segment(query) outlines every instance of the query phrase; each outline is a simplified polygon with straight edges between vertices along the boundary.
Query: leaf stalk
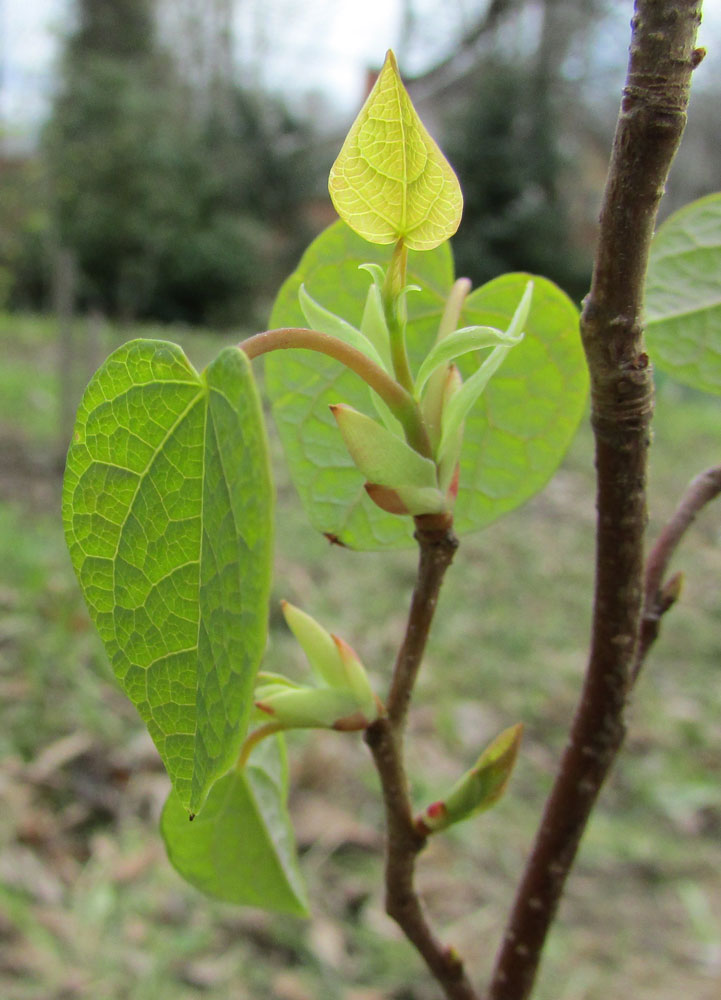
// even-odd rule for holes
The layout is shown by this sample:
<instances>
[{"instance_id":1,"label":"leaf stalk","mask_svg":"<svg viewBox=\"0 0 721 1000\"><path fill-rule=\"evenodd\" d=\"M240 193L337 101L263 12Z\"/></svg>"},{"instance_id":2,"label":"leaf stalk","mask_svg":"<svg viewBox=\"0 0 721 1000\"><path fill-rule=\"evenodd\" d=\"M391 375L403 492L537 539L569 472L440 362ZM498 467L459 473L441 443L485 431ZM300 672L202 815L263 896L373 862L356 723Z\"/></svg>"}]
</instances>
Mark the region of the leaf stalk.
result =
<instances>
[{"instance_id":1,"label":"leaf stalk","mask_svg":"<svg viewBox=\"0 0 721 1000\"><path fill-rule=\"evenodd\" d=\"M340 362L364 380L383 400L402 425L408 444L425 457L432 457L432 450L419 408L409 391L387 374L383 369L364 354L338 338L311 329L290 327L265 331L254 335L241 342L238 346L251 360L263 354L282 349L305 349L319 352Z\"/></svg>"},{"instance_id":2,"label":"leaf stalk","mask_svg":"<svg viewBox=\"0 0 721 1000\"><path fill-rule=\"evenodd\" d=\"M407 317L405 300L407 272L407 248L402 237L396 243L387 271L382 291L382 298L387 327L389 332L391 355L395 375L397 380L410 394L413 390L413 381L406 348L405 335Z\"/></svg>"}]
</instances>

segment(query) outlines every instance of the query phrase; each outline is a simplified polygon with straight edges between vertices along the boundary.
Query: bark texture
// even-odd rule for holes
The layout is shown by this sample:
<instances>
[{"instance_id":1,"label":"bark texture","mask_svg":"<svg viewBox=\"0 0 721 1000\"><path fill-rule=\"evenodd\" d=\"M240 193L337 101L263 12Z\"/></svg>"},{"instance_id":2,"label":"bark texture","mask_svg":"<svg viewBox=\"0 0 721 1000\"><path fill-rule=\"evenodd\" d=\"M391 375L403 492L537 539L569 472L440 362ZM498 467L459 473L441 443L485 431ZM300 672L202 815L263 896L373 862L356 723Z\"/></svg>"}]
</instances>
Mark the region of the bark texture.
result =
<instances>
[{"instance_id":1,"label":"bark texture","mask_svg":"<svg viewBox=\"0 0 721 1000\"><path fill-rule=\"evenodd\" d=\"M701 0L636 0L629 63L600 218L600 231L591 289L583 308L581 332L590 374L597 485L597 527L596 572L592 633L587 673L571 732L514 905L496 963L486 1000L523 1000L530 995L544 944L588 818L624 736L624 710L632 672L642 604L646 499L646 467L653 399L652 375L642 338L643 293L650 243L666 178L684 129L691 74L703 55L694 46L701 10Z\"/></svg>"}]
</instances>

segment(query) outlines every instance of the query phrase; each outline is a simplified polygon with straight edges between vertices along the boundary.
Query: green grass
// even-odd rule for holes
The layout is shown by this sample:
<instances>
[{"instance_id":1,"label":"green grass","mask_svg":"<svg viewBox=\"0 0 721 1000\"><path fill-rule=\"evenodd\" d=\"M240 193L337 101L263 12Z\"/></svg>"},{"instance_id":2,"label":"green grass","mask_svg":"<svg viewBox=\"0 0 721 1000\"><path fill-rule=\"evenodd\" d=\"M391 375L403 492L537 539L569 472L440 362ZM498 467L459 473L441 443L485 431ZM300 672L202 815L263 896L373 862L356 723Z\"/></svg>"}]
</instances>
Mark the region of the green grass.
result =
<instances>
[{"instance_id":1,"label":"green grass","mask_svg":"<svg viewBox=\"0 0 721 1000\"><path fill-rule=\"evenodd\" d=\"M64 548L58 516L59 478L43 466L57 437L57 397L52 323L0 318L0 421L5 441L21 439L44 489L30 489L25 467L0 469L0 781L5 807L0 815L0 994L6 1000L257 1000L381 1000L438 1000L419 961L382 914L377 781L359 737L305 733L290 738L292 801L315 913L309 924L213 904L183 884L164 859L156 822L168 784L132 709L119 694L82 604ZM410 727L410 777L419 807L438 795L502 727L523 719L527 732L509 792L498 808L433 840L419 865L423 894L443 937L467 955L473 976L485 976L571 715L586 658L590 613L594 509L591 435L584 425L556 479L533 501L478 535L465 537L443 593ZM721 688L717 680L721 639L721 551L718 506L699 517L673 564L687 575L682 601L668 614L629 711L629 739L587 834L545 957L536 1000L716 998L721 965ZM382 692L403 626L415 565L414 552L385 556L344 551L310 532L280 464L275 596L299 603L358 648ZM650 535L654 536L691 476L719 459L720 403L663 382L659 389L651 471ZM272 616L268 669L304 669L276 610ZM157 330L154 334L182 340L193 362L202 366L224 340ZM123 334L107 331L103 349L111 349Z\"/></svg>"}]
</instances>

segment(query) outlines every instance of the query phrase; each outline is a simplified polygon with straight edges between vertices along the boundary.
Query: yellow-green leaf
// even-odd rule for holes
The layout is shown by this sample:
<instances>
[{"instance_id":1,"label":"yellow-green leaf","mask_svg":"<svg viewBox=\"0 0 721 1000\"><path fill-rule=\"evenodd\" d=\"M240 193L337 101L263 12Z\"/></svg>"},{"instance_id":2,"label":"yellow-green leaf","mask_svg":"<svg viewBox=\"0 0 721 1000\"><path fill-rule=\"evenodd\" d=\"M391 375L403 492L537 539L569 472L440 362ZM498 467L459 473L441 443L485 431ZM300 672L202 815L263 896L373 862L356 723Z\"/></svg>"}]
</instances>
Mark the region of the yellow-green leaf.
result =
<instances>
[{"instance_id":1,"label":"yellow-green leaf","mask_svg":"<svg viewBox=\"0 0 721 1000\"><path fill-rule=\"evenodd\" d=\"M458 181L452 169L421 121L401 80L394 54L389 51L376 84L351 128L330 174L329 189L332 201L340 217L357 233L369 242L387 244L403 239L408 249L431 250L450 238L457 231L462 211L462 197Z\"/></svg>"}]
</instances>

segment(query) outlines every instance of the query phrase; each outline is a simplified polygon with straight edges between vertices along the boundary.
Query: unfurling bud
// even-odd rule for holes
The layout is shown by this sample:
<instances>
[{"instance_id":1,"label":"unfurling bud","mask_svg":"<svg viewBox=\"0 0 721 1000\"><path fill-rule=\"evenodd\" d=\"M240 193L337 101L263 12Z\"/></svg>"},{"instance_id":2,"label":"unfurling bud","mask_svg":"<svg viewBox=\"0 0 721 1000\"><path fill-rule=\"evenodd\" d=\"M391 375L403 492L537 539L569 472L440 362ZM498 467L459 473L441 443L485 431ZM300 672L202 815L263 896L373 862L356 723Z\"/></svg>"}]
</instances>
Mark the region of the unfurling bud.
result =
<instances>
[{"instance_id":1,"label":"unfurling bud","mask_svg":"<svg viewBox=\"0 0 721 1000\"><path fill-rule=\"evenodd\" d=\"M451 825L489 808L499 800L505 790L516 759L522 735L523 726L519 723L503 731L482 753L475 766L463 775L443 800L432 803L415 821L417 829L425 835L445 829Z\"/></svg>"},{"instance_id":2,"label":"unfurling bud","mask_svg":"<svg viewBox=\"0 0 721 1000\"><path fill-rule=\"evenodd\" d=\"M281 606L286 622L305 654L311 667L322 682L331 687L344 687L345 671L332 636L313 617L283 599Z\"/></svg>"},{"instance_id":3,"label":"unfurling bud","mask_svg":"<svg viewBox=\"0 0 721 1000\"><path fill-rule=\"evenodd\" d=\"M348 730L366 728L373 720L368 718L360 711L353 692L324 687L318 688L304 686L293 688L278 685L272 690L265 690L258 692L260 697L255 703L256 707L284 729L299 728L323 728Z\"/></svg>"},{"instance_id":4,"label":"unfurling bud","mask_svg":"<svg viewBox=\"0 0 721 1000\"><path fill-rule=\"evenodd\" d=\"M316 620L298 608L284 601L282 607L287 623L304 651L312 668L320 682L320 686L297 685L283 677L260 674L259 679L264 682L256 690L256 707L275 721L282 728L333 728L341 730L353 730L365 728L383 713L383 707L373 692L363 665L351 647L341 639L328 633Z\"/></svg>"},{"instance_id":5,"label":"unfurling bud","mask_svg":"<svg viewBox=\"0 0 721 1000\"><path fill-rule=\"evenodd\" d=\"M439 484L442 491L447 494L451 505L455 499L458 491L459 462L463 441L464 426L460 424L456 431L455 441L449 441L442 456L439 457ZM448 370L443 389L443 401L442 405L444 412L450 403L450 402L463 386L463 381L457 365L451 365Z\"/></svg>"},{"instance_id":6,"label":"unfurling bud","mask_svg":"<svg viewBox=\"0 0 721 1000\"><path fill-rule=\"evenodd\" d=\"M348 449L355 464L369 482L396 488L400 485L427 488L437 488L436 470L434 462L422 456L389 430L362 413L344 404L338 404L330 407Z\"/></svg>"},{"instance_id":7,"label":"unfurling bud","mask_svg":"<svg viewBox=\"0 0 721 1000\"><path fill-rule=\"evenodd\" d=\"M348 406L340 404L331 407L346 445L356 466L368 480L365 488L371 500L378 506L389 513L414 516L444 512L447 508L445 492L439 488L435 463L417 452L393 433L370 418Z\"/></svg>"},{"instance_id":8,"label":"unfurling bud","mask_svg":"<svg viewBox=\"0 0 721 1000\"><path fill-rule=\"evenodd\" d=\"M416 515L441 513L446 510L447 505L443 493L436 487L431 488L400 486L395 489L375 483L366 483L365 488L370 499L380 508L390 513L397 514Z\"/></svg>"}]
</instances>

